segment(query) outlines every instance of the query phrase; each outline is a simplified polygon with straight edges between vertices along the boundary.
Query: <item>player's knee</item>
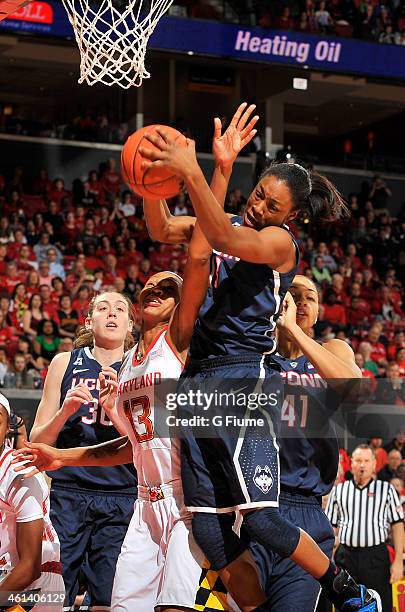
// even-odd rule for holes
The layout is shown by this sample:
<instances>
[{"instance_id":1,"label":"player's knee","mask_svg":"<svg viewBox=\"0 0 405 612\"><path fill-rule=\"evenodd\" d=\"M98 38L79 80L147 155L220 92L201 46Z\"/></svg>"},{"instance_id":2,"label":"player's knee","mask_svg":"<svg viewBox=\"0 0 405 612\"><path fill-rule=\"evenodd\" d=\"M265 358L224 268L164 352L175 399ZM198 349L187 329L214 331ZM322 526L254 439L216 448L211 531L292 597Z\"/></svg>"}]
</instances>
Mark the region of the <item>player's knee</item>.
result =
<instances>
[{"instance_id":1,"label":"player's knee","mask_svg":"<svg viewBox=\"0 0 405 612\"><path fill-rule=\"evenodd\" d=\"M192 524L193 534L197 543L207 558L212 568L217 571L225 567L245 551L245 547L237 535L233 532L234 516L228 514L198 513L194 514Z\"/></svg>"},{"instance_id":2,"label":"player's knee","mask_svg":"<svg viewBox=\"0 0 405 612\"><path fill-rule=\"evenodd\" d=\"M244 515L244 525L250 537L261 544L266 548L271 550L282 557L290 557L298 545L300 534L299 528L283 518L277 508L264 508Z\"/></svg>"}]
</instances>

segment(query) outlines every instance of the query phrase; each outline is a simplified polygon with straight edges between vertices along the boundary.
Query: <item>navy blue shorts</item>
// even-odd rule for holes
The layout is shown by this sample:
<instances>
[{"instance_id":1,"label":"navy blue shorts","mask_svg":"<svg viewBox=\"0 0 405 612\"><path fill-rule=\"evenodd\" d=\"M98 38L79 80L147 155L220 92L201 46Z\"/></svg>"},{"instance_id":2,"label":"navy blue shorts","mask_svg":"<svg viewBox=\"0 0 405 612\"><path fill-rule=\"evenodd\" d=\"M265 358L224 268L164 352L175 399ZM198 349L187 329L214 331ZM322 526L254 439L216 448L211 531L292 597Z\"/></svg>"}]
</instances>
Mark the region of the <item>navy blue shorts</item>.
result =
<instances>
[{"instance_id":1,"label":"navy blue shorts","mask_svg":"<svg viewBox=\"0 0 405 612\"><path fill-rule=\"evenodd\" d=\"M229 512L239 509L278 505L279 481L279 468L278 447L276 439L282 401L282 384L279 373L269 367L261 356L250 356L209 359L190 363L183 372L178 385L178 415L182 419L181 438L181 456L183 489L186 506L193 512ZM189 397L198 392L203 396L200 404L195 401L180 405L179 398ZM196 426L187 426L198 417L206 419L205 424ZM204 401L212 396L212 403L204 410Z\"/></svg>"},{"instance_id":2,"label":"navy blue shorts","mask_svg":"<svg viewBox=\"0 0 405 612\"><path fill-rule=\"evenodd\" d=\"M270 552L256 542L247 540L242 528L241 537L249 547L258 566L263 587L270 602L268 612L283 612L290 610L298 609L302 612L313 612L316 607L320 592L320 583L299 566L288 558L281 558L277 554ZM279 499L281 516L307 532L315 541L326 555L331 559L334 543L334 533L330 523L322 509L318 498L286 493L282 491Z\"/></svg>"},{"instance_id":3,"label":"navy blue shorts","mask_svg":"<svg viewBox=\"0 0 405 612\"><path fill-rule=\"evenodd\" d=\"M85 576L87 589L92 606L110 606L112 589L117 559L132 516L135 496L117 492L93 491L53 484L50 493L50 517L60 540L62 572L66 590L65 607L72 606L79 589L79 572Z\"/></svg>"}]
</instances>

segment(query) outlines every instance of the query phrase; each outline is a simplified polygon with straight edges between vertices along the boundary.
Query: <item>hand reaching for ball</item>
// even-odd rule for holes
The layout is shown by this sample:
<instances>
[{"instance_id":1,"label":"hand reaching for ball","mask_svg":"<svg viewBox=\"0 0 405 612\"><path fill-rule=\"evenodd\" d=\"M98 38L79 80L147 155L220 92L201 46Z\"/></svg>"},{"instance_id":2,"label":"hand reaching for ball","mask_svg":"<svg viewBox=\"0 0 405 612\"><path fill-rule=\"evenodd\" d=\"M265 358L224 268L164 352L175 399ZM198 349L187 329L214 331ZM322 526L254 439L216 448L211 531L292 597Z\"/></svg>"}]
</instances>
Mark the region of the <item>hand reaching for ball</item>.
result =
<instances>
[{"instance_id":1,"label":"hand reaching for ball","mask_svg":"<svg viewBox=\"0 0 405 612\"><path fill-rule=\"evenodd\" d=\"M253 139L257 132L254 128L260 116L256 115L249 119L256 107L253 103L249 107L245 101L237 109L226 131L222 135L222 127L220 118L214 118L213 153L216 165L225 168L232 165L236 159L240 151Z\"/></svg>"}]
</instances>

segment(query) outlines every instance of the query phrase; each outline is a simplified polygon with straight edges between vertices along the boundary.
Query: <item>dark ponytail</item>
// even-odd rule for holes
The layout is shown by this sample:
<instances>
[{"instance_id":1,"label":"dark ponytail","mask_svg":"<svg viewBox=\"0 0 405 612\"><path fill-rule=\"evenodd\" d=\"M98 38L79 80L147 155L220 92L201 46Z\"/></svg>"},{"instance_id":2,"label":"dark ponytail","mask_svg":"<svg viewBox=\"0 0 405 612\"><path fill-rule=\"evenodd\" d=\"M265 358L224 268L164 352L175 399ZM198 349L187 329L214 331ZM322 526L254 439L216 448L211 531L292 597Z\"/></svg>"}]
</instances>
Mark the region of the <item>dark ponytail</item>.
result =
<instances>
[{"instance_id":1,"label":"dark ponytail","mask_svg":"<svg viewBox=\"0 0 405 612\"><path fill-rule=\"evenodd\" d=\"M288 185L294 204L294 208L298 211L297 220L306 223L315 221L319 224L328 224L350 216L350 212L344 201L343 197L329 179L315 171L309 171L299 164L285 162L281 163L273 162L263 173L260 180L268 176L274 176L283 181Z\"/></svg>"}]
</instances>

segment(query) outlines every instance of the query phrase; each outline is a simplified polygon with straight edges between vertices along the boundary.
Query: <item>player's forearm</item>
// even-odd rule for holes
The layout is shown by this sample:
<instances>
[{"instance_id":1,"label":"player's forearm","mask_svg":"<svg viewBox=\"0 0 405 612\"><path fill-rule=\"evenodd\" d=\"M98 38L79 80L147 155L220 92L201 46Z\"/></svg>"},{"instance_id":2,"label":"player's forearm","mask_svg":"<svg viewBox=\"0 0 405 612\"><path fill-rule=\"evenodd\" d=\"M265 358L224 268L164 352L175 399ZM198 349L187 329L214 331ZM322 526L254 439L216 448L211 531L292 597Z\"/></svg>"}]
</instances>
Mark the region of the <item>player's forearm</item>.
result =
<instances>
[{"instance_id":1,"label":"player's forearm","mask_svg":"<svg viewBox=\"0 0 405 612\"><path fill-rule=\"evenodd\" d=\"M345 362L335 355L323 347L310 337L297 325L296 325L289 330L289 335L293 341L297 344L305 355L318 371L321 376L326 379L340 379L361 378L361 373L349 363Z\"/></svg>"},{"instance_id":2,"label":"player's forearm","mask_svg":"<svg viewBox=\"0 0 405 612\"><path fill-rule=\"evenodd\" d=\"M68 417L67 417L60 408L48 422L42 425L34 424L30 434L30 442L37 442L47 444L51 446L55 446L59 434L66 422Z\"/></svg>"},{"instance_id":3,"label":"player's forearm","mask_svg":"<svg viewBox=\"0 0 405 612\"><path fill-rule=\"evenodd\" d=\"M230 178L232 174L232 166L223 167L216 165L214 169L213 175L211 181L210 188L217 201L221 205L222 209L224 206Z\"/></svg>"},{"instance_id":4,"label":"player's forearm","mask_svg":"<svg viewBox=\"0 0 405 612\"><path fill-rule=\"evenodd\" d=\"M153 200L144 198L143 203L145 218L148 232L152 240L171 244L188 243L190 240L195 222L195 218L190 216L175 216L170 213L165 200Z\"/></svg>"},{"instance_id":5,"label":"player's forearm","mask_svg":"<svg viewBox=\"0 0 405 612\"><path fill-rule=\"evenodd\" d=\"M230 223L228 217L208 185L200 167L185 177L185 183L202 230L212 248L225 252L230 252L234 236L235 230Z\"/></svg>"},{"instance_id":6,"label":"player's forearm","mask_svg":"<svg viewBox=\"0 0 405 612\"><path fill-rule=\"evenodd\" d=\"M33 582L39 578L41 574L41 564L37 564L30 561L22 561L17 564L6 578L1 584L0 588L0 592L13 591L23 591Z\"/></svg>"},{"instance_id":7,"label":"player's forearm","mask_svg":"<svg viewBox=\"0 0 405 612\"><path fill-rule=\"evenodd\" d=\"M63 466L113 466L125 464L132 462L132 445L126 436L97 445L88 447L78 447L67 449L58 449L58 460L62 461Z\"/></svg>"},{"instance_id":8,"label":"player's forearm","mask_svg":"<svg viewBox=\"0 0 405 612\"><path fill-rule=\"evenodd\" d=\"M212 252L212 248L202 231L200 223L199 224L198 220L194 228L192 238L189 246L188 257L190 261L194 260L193 262L194 266L198 262L203 266L207 264ZM230 177L232 172L232 167L230 166L224 169L216 165L213 175L210 186L212 192L220 205L224 207L225 200ZM208 282L209 270L207 266L207 284Z\"/></svg>"}]
</instances>

